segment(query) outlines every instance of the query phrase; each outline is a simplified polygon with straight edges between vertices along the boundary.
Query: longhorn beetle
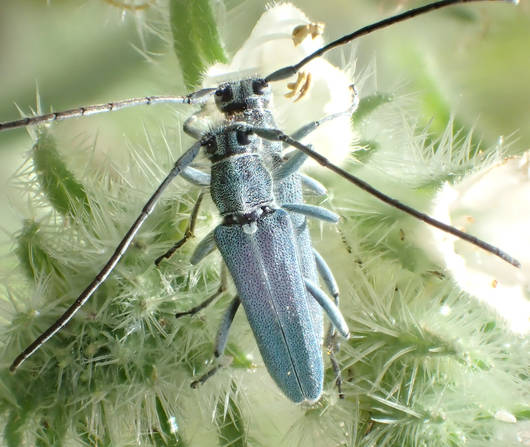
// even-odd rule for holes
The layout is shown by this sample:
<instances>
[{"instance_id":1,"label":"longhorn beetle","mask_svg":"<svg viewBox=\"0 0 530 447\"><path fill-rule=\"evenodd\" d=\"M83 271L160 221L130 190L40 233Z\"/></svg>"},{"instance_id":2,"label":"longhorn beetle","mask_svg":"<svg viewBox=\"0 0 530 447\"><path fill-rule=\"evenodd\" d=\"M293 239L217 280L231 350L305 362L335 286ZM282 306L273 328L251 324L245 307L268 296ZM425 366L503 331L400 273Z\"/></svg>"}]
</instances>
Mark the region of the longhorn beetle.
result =
<instances>
[{"instance_id":1,"label":"longhorn beetle","mask_svg":"<svg viewBox=\"0 0 530 447\"><path fill-rule=\"evenodd\" d=\"M234 127L228 126L225 131L216 131L203 137L176 162L174 168L143 208L142 212L119 245L107 264L63 316L29 346L12 364L11 371L16 370L21 363L67 323L105 279L119 260L141 226L152 210L165 188L195 157L201 146L206 146L214 163L220 163L226 151L246 152L241 147L255 144L262 139L281 142L291 145L334 172L383 201L442 230L457 236L496 255L515 266L519 266L519 262L499 249L425 215L385 195L343 169L334 165L311 148L302 144L278 130L246 123L236 123ZM167 102L190 104L204 104L213 95L222 95L221 89L204 89L182 97L145 97L37 116L0 124L1 130L99 113L137 105ZM421 14L458 3L468 3L482 0L444 0L411 10L360 29L329 44L292 66L282 68L260 79L251 80L264 85L288 78L296 74L305 64L329 50L376 30ZM295 385L280 385L285 393L295 401L319 399L322 377L316 367L313 371L309 365L321 364L314 357L310 360L296 349L277 358L261 350L269 370L278 383L282 381L281 375L290 375L291 369L278 366L275 362L287 359L298 365L295 370L307 370L316 375L317 386L306 392L304 378L295 374L302 392L290 394ZM258 202L254 203L253 208L224 208L221 202L217 203L221 212L226 211L224 226L233 226L239 233L237 240L241 243L243 235L254 235L258 239L269 233L261 226L268 215L281 216L281 212L270 206L270 197L264 197L262 207L257 207ZM231 250L237 249L238 242L231 236L216 235L216 242L234 278L241 300L248 303L247 315L254 329L259 331L259 322L252 323L258 313L251 309L255 302L242 296L248 289L244 278L248 271L241 273L230 256ZM347 331L338 311L305 280L305 286L326 310L335 324L345 336ZM301 334L291 336L282 331L288 326L279 323L283 328L281 332L287 345L306 336L310 337L312 332L303 329ZM276 241L271 235L259 242L250 243L254 250L267 247ZM265 336L256 334L261 349L274 349ZM204 254L213 247L212 240L207 240L205 245L197 247ZM280 225L275 216L273 225L278 224L291 235L293 231L286 222ZM296 251L295 243L288 243L292 235L279 240ZM302 324L310 324L310 318L305 310L301 315ZM279 312L276 323L290 317ZM294 301L292 306L305 306L305 301ZM304 284L304 277L298 277L297 284ZM243 183L235 181L238 186L252 187ZM251 276L249 285L258 277ZM221 147L223 154L215 152ZM241 254L235 257L242 260ZM301 270L295 269L299 276Z\"/></svg>"}]
</instances>

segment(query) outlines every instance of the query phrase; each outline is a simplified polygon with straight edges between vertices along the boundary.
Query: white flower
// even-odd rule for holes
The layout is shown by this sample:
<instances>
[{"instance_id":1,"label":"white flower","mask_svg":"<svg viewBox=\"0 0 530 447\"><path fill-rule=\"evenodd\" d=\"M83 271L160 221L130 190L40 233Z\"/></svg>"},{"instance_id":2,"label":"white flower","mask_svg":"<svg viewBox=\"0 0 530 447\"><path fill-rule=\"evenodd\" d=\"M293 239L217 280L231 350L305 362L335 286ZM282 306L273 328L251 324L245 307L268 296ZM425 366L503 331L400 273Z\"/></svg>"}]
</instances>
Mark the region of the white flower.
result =
<instances>
[{"instance_id":1,"label":"white flower","mask_svg":"<svg viewBox=\"0 0 530 447\"><path fill-rule=\"evenodd\" d=\"M311 23L304 13L289 3L283 3L268 9L260 18L246 41L234 56L229 64L215 64L208 69L203 82L203 87L214 87L223 81L255 76L265 76L282 67L295 64L303 58L324 45L319 24ZM302 68L302 72L310 75L309 89L305 95L299 95L299 90L291 97L285 97L291 91L288 84L297 82L296 76L286 80L272 83L274 110L278 128L290 134L309 122L321 119L327 115L347 110L352 100L352 92L350 87L353 83L350 75L320 57ZM353 133L350 116L344 116L327 123L310 134L303 142L314 145L314 149L328 157L337 164L349 157ZM314 33L301 34L301 40L296 44L292 34L297 27L313 25Z\"/></svg>"},{"instance_id":2,"label":"white flower","mask_svg":"<svg viewBox=\"0 0 530 447\"><path fill-rule=\"evenodd\" d=\"M514 332L524 334L530 332L530 151L520 157L509 158L493 166L468 177L458 184L451 186L446 184L438 194L435 203L434 216L499 247L520 261L522 265L521 269L517 269L481 249L434 229L432 233L438 254L442 257L446 266L461 288L497 311L508 323Z\"/></svg>"}]
</instances>

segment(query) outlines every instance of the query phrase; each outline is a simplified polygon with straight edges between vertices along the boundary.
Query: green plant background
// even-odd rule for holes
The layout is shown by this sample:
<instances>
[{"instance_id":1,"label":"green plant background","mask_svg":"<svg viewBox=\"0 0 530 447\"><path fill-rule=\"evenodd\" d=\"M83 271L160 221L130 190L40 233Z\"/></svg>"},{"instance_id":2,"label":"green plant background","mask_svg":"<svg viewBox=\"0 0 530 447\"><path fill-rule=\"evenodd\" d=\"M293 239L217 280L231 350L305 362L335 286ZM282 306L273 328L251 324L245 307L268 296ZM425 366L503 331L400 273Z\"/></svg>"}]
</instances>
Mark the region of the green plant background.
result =
<instances>
[{"instance_id":1,"label":"green plant background","mask_svg":"<svg viewBox=\"0 0 530 447\"><path fill-rule=\"evenodd\" d=\"M293 405L282 396L265 372L243 314L237 316L231 339L234 363L197 391L187 386L210 357L211 343L225 300L194 319L174 323L172 314L197 302L217 288L216 261L192 271L186 264L189 248L158 273L149 262L183 230L185 215L196 193L182 194L185 183L177 183L149 224L115 275L75 321L13 376L6 371L16 351L56 317L58 306L71 302L101 264L181 147L178 129L188 112L185 108L162 106L131 110L58 124L51 131L61 155L50 161L55 168L61 162L88 191L88 209L84 198L49 216L51 198L18 170L33 144L24 129L0 134L2 283L0 413L4 445L456 445L520 445L516 437L528 430L528 399L522 391L527 383L528 350L524 340L511 335L497 318L458 290L413 242L417 224L372 202L327 174L322 177L332 192L331 204L346 217L338 229L315 230L315 242L336 273L343 292L343 308L354 337L341 350L347 400L338 402L329 376L323 401L312 409ZM377 66L360 97L382 92L398 99L375 110L362 125L361 136L375 151L364 154L368 167L374 155L397 150L415 135L398 128L403 113L421 129L428 124L434 141L443 130L450 115L465 133L473 127L484 151L493 150L500 134L509 142L503 155L519 153L530 148L529 109L529 5L524 0L518 8L501 4L483 4L443 11L365 39L356 45L357 69ZM104 2L4 0L0 6L0 120L17 119L15 103L26 112L35 105L36 82L44 111L144 95L187 92L167 28L169 7L160 1L139 16ZM328 40L416 2L331 0L295 2L310 18L325 22ZM229 56L242 43L263 11L263 2L229 0L210 3ZM380 187L426 209L438 182L455 177L447 166L434 166L435 177L426 180L419 163L414 177L400 184L400 165L381 166L389 171L386 183L368 169ZM466 165L463 152L446 161L458 175L481 164L480 156ZM518 424L501 423L493 416L501 408L517 416ZM35 258L54 273L47 283L35 268ZM349 48L329 55L339 65L351 56ZM212 210L199 222L204 233L215 223ZM436 310L446 304L453 309L452 317L444 321ZM43 253L24 257L29 245ZM174 417L180 430L174 432L168 418ZM78 225L74 234L62 229ZM168 149L159 135L167 134ZM177 10L188 2L174 2ZM37 278L35 290L28 276Z\"/></svg>"}]
</instances>

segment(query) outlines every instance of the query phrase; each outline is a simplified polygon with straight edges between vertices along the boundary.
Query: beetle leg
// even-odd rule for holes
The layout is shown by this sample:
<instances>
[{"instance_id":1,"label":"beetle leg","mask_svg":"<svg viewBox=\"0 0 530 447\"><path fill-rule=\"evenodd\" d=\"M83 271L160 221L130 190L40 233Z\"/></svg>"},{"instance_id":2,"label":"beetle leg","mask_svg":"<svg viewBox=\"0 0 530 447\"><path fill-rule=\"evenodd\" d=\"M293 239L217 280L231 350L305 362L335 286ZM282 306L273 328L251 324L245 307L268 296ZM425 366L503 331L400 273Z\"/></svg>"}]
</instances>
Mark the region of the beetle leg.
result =
<instances>
[{"instance_id":1,"label":"beetle leg","mask_svg":"<svg viewBox=\"0 0 530 447\"><path fill-rule=\"evenodd\" d=\"M215 366L214 366L199 378L191 383L191 388L196 388L203 384L217 372L221 368L230 364L232 359L227 357L224 361L220 359L223 355L227 342L231 325L241 302L237 295L230 304L224 315L216 337L216 340L214 354L217 360Z\"/></svg>"},{"instance_id":2,"label":"beetle leg","mask_svg":"<svg viewBox=\"0 0 530 447\"><path fill-rule=\"evenodd\" d=\"M197 313L201 310L205 308L223 294L227 289L227 272L226 265L223 264L223 267L221 271L221 282L216 292L209 297L205 300L196 306L189 310L184 312L179 312L175 314L176 318L179 318L183 316L189 315L193 315Z\"/></svg>"},{"instance_id":3,"label":"beetle leg","mask_svg":"<svg viewBox=\"0 0 530 447\"><path fill-rule=\"evenodd\" d=\"M176 242L167 252L160 256L155 260L155 265L159 267L159 265L163 259L169 259L175 252L178 249L187 241L194 236L194 231L198 215L199 210L202 200L204 194L205 193L201 192L198 197L196 202L192 210L189 223L184 235L183 238Z\"/></svg>"}]
</instances>

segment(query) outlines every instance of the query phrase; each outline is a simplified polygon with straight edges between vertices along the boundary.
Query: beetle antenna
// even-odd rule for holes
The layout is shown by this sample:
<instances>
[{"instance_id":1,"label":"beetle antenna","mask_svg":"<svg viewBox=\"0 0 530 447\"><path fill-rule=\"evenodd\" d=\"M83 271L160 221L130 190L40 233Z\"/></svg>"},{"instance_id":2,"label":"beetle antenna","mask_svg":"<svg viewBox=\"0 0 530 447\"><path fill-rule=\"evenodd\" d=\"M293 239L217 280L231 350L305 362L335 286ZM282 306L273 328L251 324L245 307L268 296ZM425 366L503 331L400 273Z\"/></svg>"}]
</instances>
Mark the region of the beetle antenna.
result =
<instances>
[{"instance_id":1,"label":"beetle antenna","mask_svg":"<svg viewBox=\"0 0 530 447\"><path fill-rule=\"evenodd\" d=\"M66 325L106 279L120 260L131 243L134 237L153 210L162 194L172 181L176 177L190 164L197 155L203 142L199 141L192 146L176 161L174 166L169 173L156 190L147 201L138 217L129 229L107 262L89 285L83 291L72 305L45 331L36 339L14 360L9 369L12 373L16 371L21 364L34 353L45 343L59 331L62 327Z\"/></svg>"},{"instance_id":2,"label":"beetle antenna","mask_svg":"<svg viewBox=\"0 0 530 447\"><path fill-rule=\"evenodd\" d=\"M350 42L358 38L389 26L441 8L458 4L485 1L500 1L518 4L518 0L441 0L416 8L401 13L363 27L328 44L307 56L295 65L284 67L279 69L265 77L266 82L277 81L285 79L297 73L303 66L332 49Z\"/></svg>"},{"instance_id":3,"label":"beetle antenna","mask_svg":"<svg viewBox=\"0 0 530 447\"><path fill-rule=\"evenodd\" d=\"M305 145L290 137L281 131L276 129L262 128L252 127L251 130L261 137L273 141L281 141L296 148L306 154L324 167L329 169L366 192L374 196L383 202L404 212L422 221L447 233L451 234L476 246L500 258L514 266L520 269L521 265L519 261L499 248L492 245L476 237L431 217L383 193L364 181L329 161L327 158L315 151L310 146Z\"/></svg>"},{"instance_id":4,"label":"beetle antenna","mask_svg":"<svg viewBox=\"0 0 530 447\"><path fill-rule=\"evenodd\" d=\"M202 104L206 102L216 90L215 88L207 88L182 96L149 96L127 99L100 104L84 106L73 109L45 114L27 117L12 121L4 122L0 122L0 132L6 130L40 124L49 123L55 121L60 121L73 118L78 118L103 113L144 105L151 105L165 103L190 104Z\"/></svg>"}]
</instances>

